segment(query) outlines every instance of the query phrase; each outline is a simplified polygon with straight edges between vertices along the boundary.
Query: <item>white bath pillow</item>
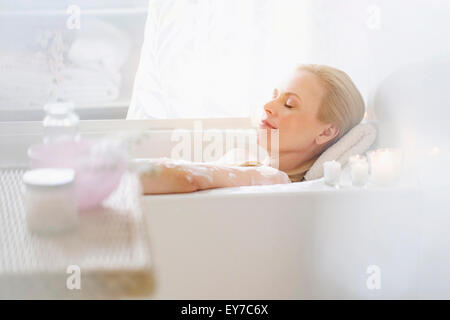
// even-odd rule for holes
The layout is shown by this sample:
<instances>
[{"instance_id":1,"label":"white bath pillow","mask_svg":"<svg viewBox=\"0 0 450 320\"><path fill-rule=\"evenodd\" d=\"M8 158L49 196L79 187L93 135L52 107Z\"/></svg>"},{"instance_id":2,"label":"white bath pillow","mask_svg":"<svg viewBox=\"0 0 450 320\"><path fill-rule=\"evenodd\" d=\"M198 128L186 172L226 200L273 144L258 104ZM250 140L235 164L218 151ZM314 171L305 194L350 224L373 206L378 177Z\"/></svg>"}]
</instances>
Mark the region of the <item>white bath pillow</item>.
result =
<instances>
[{"instance_id":1,"label":"white bath pillow","mask_svg":"<svg viewBox=\"0 0 450 320\"><path fill-rule=\"evenodd\" d=\"M358 154L366 152L375 140L377 131L374 125L369 123L361 123L354 127L324 152L319 157L305 175L304 179L309 180L320 179L323 175L323 162L334 160L340 162L343 167L347 162L349 157Z\"/></svg>"}]
</instances>

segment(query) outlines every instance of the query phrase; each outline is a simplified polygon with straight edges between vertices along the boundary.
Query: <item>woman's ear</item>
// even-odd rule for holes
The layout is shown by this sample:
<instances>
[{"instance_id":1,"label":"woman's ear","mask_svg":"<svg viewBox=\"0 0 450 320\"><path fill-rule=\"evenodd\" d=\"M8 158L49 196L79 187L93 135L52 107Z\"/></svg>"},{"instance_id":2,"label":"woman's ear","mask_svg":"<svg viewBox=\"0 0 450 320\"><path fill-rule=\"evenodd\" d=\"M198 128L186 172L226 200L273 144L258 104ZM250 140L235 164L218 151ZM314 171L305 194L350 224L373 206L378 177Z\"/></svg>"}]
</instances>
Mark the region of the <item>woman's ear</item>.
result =
<instances>
[{"instance_id":1,"label":"woman's ear","mask_svg":"<svg viewBox=\"0 0 450 320\"><path fill-rule=\"evenodd\" d=\"M319 145L323 145L327 143L336 137L339 133L339 129L333 124L329 124L320 132L318 136L316 136L315 143Z\"/></svg>"}]
</instances>

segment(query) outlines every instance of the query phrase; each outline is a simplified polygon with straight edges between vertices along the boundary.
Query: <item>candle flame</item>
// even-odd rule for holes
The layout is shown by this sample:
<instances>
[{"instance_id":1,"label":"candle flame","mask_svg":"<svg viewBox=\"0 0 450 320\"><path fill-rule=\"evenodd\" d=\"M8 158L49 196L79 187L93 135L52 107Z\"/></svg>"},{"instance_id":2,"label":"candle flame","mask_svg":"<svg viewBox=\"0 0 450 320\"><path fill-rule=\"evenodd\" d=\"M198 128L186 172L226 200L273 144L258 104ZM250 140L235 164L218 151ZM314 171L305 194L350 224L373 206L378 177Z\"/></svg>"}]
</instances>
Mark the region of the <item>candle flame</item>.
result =
<instances>
[{"instance_id":1,"label":"candle flame","mask_svg":"<svg viewBox=\"0 0 450 320\"><path fill-rule=\"evenodd\" d=\"M440 152L440 148L436 146L435 146L431 149L430 154L430 155L434 157L439 156Z\"/></svg>"}]
</instances>

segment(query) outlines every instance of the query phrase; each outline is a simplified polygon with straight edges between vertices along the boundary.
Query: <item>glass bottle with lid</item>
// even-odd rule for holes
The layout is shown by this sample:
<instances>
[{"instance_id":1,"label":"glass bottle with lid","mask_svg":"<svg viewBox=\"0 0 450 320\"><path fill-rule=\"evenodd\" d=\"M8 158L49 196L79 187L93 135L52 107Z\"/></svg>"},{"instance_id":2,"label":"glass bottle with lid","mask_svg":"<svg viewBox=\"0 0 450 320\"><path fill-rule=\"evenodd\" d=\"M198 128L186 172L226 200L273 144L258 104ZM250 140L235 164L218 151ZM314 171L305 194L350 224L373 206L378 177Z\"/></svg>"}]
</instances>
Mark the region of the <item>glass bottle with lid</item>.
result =
<instances>
[{"instance_id":1,"label":"glass bottle with lid","mask_svg":"<svg viewBox=\"0 0 450 320\"><path fill-rule=\"evenodd\" d=\"M53 102L45 105L44 108L46 115L43 121L44 133L44 143L48 143L64 141L75 141L79 140L79 134L78 130L79 120L79 116L74 111L74 103L70 102Z\"/></svg>"}]
</instances>

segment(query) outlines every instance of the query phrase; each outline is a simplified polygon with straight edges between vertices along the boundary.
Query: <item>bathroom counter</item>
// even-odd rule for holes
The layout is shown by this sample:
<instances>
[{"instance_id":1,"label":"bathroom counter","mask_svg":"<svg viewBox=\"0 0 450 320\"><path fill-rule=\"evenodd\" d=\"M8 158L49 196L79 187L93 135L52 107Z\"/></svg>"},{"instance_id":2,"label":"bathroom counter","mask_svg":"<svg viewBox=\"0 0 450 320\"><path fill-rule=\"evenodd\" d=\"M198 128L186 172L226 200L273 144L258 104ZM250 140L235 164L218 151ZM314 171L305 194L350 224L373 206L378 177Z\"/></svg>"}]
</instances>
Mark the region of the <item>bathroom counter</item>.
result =
<instances>
[{"instance_id":1,"label":"bathroom counter","mask_svg":"<svg viewBox=\"0 0 450 320\"><path fill-rule=\"evenodd\" d=\"M21 191L23 187L22 176L26 169L21 168L3 169L0 172L0 298L66 299L83 298L110 298L151 292L153 288L148 234L144 222L145 218L139 205L139 185L137 179L129 174L124 175L119 186L100 208L80 213L78 227L60 234L37 234L28 228ZM70 277L79 274L81 290L76 290L78 280L66 284Z\"/></svg>"}]
</instances>

